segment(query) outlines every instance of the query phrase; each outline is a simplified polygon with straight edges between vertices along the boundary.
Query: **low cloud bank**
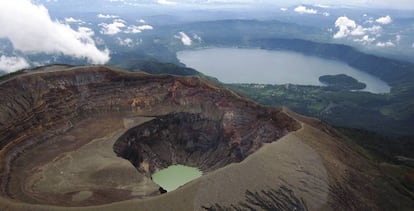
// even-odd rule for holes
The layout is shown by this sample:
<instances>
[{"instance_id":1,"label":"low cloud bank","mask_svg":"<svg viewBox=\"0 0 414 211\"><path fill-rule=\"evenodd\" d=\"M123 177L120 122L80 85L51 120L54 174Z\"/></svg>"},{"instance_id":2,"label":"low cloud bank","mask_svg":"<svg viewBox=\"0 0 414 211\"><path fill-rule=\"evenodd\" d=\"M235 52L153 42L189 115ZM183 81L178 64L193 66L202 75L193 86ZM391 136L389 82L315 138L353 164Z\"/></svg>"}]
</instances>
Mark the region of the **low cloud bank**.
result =
<instances>
[{"instance_id":1,"label":"low cloud bank","mask_svg":"<svg viewBox=\"0 0 414 211\"><path fill-rule=\"evenodd\" d=\"M175 36L175 38L180 39L183 44L187 46L191 46L192 45L192 41L190 37L186 34L183 32L179 32L178 35Z\"/></svg>"},{"instance_id":2,"label":"low cloud bank","mask_svg":"<svg viewBox=\"0 0 414 211\"><path fill-rule=\"evenodd\" d=\"M108 24L107 23L103 23L99 24L102 28L100 32L102 33L100 34L110 35L114 35L119 33L123 30L121 29L126 27L125 21L121 19L115 19L112 23Z\"/></svg>"},{"instance_id":3,"label":"low cloud bank","mask_svg":"<svg viewBox=\"0 0 414 211\"><path fill-rule=\"evenodd\" d=\"M67 17L69 18L65 18L65 22L70 23L83 23L85 22L79 19L76 19L72 17Z\"/></svg>"},{"instance_id":4,"label":"low cloud bank","mask_svg":"<svg viewBox=\"0 0 414 211\"><path fill-rule=\"evenodd\" d=\"M345 16L340 16L335 23L335 27L339 29L333 36L334 39L351 38L354 42L358 42L363 44L367 44L374 43L376 40L375 46L380 47L395 47L397 42L398 44L401 40L401 37L398 33L395 37L395 40L380 41L382 36L382 32L383 28L379 25L375 25L374 26L375 22L383 24L388 24L392 22L391 17L387 16L380 18L375 21L368 21L364 24L368 24L371 26L365 26L357 24L355 21ZM382 19L379 21L377 20Z\"/></svg>"},{"instance_id":5,"label":"low cloud bank","mask_svg":"<svg viewBox=\"0 0 414 211\"><path fill-rule=\"evenodd\" d=\"M306 6L299 5L301 6L297 6L294 10L296 12L302 14L317 14L318 12L317 10L309 8L304 7Z\"/></svg>"},{"instance_id":6,"label":"low cloud bank","mask_svg":"<svg viewBox=\"0 0 414 211\"><path fill-rule=\"evenodd\" d=\"M377 21L375 22L385 25L392 23L392 19L388 14L387 16L381 17L375 20Z\"/></svg>"},{"instance_id":7,"label":"low cloud bank","mask_svg":"<svg viewBox=\"0 0 414 211\"><path fill-rule=\"evenodd\" d=\"M157 3L161 5L171 5L169 6L173 5L177 5L177 2L175 2L167 0L157 0Z\"/></svg>"},{"instance_id":8,"label":"low cloud bank","mask_svg":"<svg viewBox=\"0 0 414 211\"><path fill-rule=\"evenodd\" d=\"M26 60L24 58L20 57L12 56L10 57L2 55L1 57L0 55L0 70L8 73L16 71L22 69L30 67L30 66Z\"/></svg>"},{"instance_id":9,"label":"low cloud bank","mask_svg":"<svg viewBox=\"0 0 414 211\"><path fill-rule=\"evenodd\" d=\"M127 22L123 20L118 18L119 19L114 19L112 23L102 23L98 25L101 26L100 34L110 35L114 35L120 33L133 34L140 33L145 30L151 30L154 28L150 25L146 25L148 24L138 26L134 25L127 25Z\"/></svg>"},{"instance_id":10,"label":"low cloud bank","mask_svg":"<svg viewBox=\"0 0 414 211\"><path fill-rule=\"evenodd\" d=\"M105 14L98 14L97 17L102 19L106 19L117 18L120 16Z\"/></svg>"},{"instance_id":11,"label":"low cloud bank","mask_svg":"<svg viewBox=\"0 0 414 211\"><path fill-rule=\"evenodd\" d=\"M81 27L76 30L72 29L69 25L51 19L47 9L41 5L35 5L29 0L15 0L11 1L0 1L0 24L2 28L0 31L0 37L9 39L13 45L14 49L28 53L36 53L40 52L47 53L60 53L78 58L87 58L91 63L100 64L106 63L110 58L108 49L102 50L97 48L93 39L94 34L93 31L85 27Z\"/></svg>"},{"instance_id":12,"label":"low cloud bank","mask_svg":"<svg viewBox=\"0 0 414 211\"><path fill-rule=\"evenodd\" d=\"M395 44L393 42L389 41L385 42L378 42L376 45L376 46L381 47L395 47Z\"/></svg>"}]
</instances>

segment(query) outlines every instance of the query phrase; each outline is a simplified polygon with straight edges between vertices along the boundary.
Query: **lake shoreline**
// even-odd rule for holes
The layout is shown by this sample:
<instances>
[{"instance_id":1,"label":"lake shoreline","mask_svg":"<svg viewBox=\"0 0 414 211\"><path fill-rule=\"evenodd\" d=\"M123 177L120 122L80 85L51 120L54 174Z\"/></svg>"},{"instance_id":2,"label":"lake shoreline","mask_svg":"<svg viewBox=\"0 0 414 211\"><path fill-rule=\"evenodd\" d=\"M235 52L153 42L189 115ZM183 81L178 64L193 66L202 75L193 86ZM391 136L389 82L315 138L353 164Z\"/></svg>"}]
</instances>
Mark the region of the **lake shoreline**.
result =
<instances>
[{"instance_id":1,"label":"lake shoreline","mask_svg":"<svg viewBox=\"0 0 414 211\"><path fill-rule=\"evenodd\" d=\"M267 50L256 48L232 48L212 47L192 50L186 50L177 52L177 58L188 67L193 68L206 75L214 77L224 83L246 83L269 84L276 84L280 85L287 84L303 85L324 86L319 80L319 77L324 75L345 74L357 79L367 85L366 89L359 90L379 94L390 93L391 88L387 83L374 76L351 67L345 63L335 60L331 60L303 54L298 52L282 50Z\"/></svg>"}]
</instances>

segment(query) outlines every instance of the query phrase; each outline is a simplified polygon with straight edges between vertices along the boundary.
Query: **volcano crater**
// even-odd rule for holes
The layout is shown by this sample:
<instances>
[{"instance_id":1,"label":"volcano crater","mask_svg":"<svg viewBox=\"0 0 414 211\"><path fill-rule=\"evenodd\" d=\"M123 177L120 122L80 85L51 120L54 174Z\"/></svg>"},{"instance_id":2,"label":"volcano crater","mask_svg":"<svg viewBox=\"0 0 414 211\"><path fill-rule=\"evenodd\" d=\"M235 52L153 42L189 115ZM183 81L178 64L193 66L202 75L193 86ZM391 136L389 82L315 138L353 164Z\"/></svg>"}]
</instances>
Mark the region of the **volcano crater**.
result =
<instances>
[{"instance_id":1,"label":"volcano crater","mask_svg":"<svg viewBox=\"0 0 414 211\"><path fill-rule=\"evenodd\" d=\"M301 124L292 118L280 108L270 108L261 106L230 91L198 77L178 77L166 75L155 76L142 73L130 73L102 66L68 68L58 71L38 72L22 75L1 84L0 97L7 100L0 102L0 155L1 171L0 184L2 197L30 204L47 204L63 206L85 206L103 204L137 198L143 199L159 195L159 186L152 182L150 178L153 173L174 164L196 167L206 173L210 172L235 162L240 162L260 148L263 144L273 142L287 134L301 128Z\"/></svg>"}]
</instances>

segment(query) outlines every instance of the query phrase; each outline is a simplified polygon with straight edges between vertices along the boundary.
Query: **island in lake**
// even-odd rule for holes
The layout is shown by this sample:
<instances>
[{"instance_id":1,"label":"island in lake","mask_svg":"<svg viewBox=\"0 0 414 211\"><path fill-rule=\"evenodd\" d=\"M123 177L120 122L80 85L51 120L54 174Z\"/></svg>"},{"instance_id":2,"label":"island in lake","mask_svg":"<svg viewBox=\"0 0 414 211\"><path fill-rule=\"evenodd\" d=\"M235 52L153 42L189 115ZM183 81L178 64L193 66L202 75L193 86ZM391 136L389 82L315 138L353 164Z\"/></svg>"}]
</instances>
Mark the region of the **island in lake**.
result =
<instances>
[{"instance_id":1,"label":"island in lake","mask_svg":"<svg viewBox=\"0 0 414 211\"><path fill-rule=\"evenodd\" d=\"M361 90L366 88L366 84L361 82L350 76L343 74L339 74L337 75L324 75L319 77L319 81L324 84L331 88L342 90Z\"/></svg>"}]
</instances>

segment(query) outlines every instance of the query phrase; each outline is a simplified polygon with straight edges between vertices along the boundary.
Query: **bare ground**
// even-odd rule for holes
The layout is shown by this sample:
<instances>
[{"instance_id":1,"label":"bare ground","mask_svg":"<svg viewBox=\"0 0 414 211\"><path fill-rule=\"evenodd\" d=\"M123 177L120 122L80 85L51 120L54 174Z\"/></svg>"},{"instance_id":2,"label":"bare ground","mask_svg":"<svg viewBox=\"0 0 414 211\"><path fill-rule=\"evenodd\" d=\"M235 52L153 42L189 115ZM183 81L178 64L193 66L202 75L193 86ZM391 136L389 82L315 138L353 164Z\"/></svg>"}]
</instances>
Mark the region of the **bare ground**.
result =
<instances>
[{"instance_id":1,"label":"bare ground","mask_svg":"<svg viewBox=\"0 0 414 211\"><path fill-rule=\"evenodd\" d=\"M291 133L276 142L267 144L240 163L232 164L207 174L197 179L170 193L146 199L136 199L99 206L83 207L82 209L89 210L203 210L201 206L207 206L216 203L228 206L244 200L244 194L246 190L255 191L259 191L268 188L279 187L283 185L293 190L300 197L309 202L308 207L312 210L318 210L327 206L329 187L328 175L324 166L323 161L317 152L299 137L303 130ZM57 207L43 206L39 210L53 210L58 209ZM12 208L27 208L28 205L19 205ZM76 211L82 208L74 208ZM32 209L38 206L31 206ZM87 195L87 193L81 193Z\"/></svg>"},{"instance_id":2,"label":"bare ground","mask_svg":"<svg viewBox=\"0 0 414 211\"><path fill-rule=\"evenodd\" d=\"M138 173L134 166L128 161L116 156L112 147L117 138L128 129L151 119L146 117L124 118L111 116L92 120L84 120L58 140L50 140L26 152L16 160L11 173L10 189L14 197L28 199L36 204L45 201L55 204L70 206L77 206L99 204L103 201L118 201L138 197L142 197L158 193L158 186L148 178ZM24 184L23 187L17 184Z\"/></svg>"}]
</instances>

